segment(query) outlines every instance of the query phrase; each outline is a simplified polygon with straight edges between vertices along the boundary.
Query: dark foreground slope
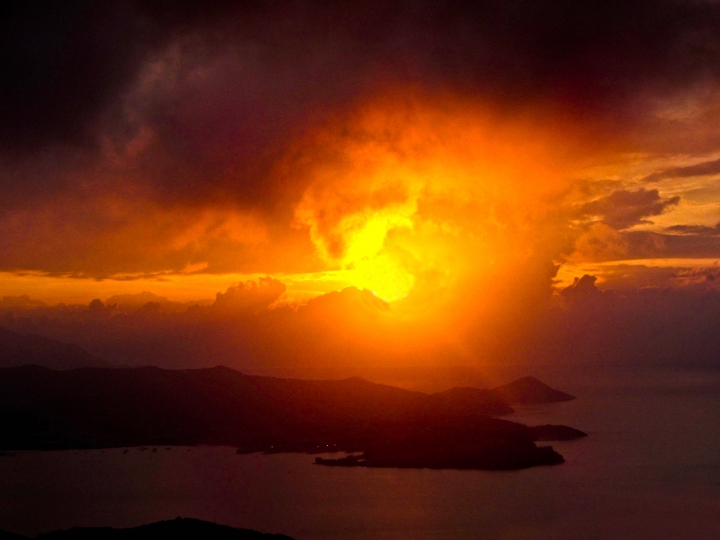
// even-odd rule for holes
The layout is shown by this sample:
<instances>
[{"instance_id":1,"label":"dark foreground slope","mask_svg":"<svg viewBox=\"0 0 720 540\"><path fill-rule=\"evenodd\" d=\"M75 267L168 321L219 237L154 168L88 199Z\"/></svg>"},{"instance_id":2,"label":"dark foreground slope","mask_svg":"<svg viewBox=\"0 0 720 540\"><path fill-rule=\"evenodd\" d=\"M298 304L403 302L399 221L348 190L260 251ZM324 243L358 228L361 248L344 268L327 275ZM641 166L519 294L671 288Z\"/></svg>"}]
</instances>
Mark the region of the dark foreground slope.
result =
<instances>
[{"instance_id":1,"label":"dark foreground slope","mask_svg":"<svg viewBox=\"0 0 720 540\"><path fill-rule=\"evenodd\" d=\"M513 411L492 392L459 397L430 395L372 383L357 378L335 381L311 381L248 376L224 367L193 370L164 370L157 368L51 370L34 366L0 369L0 450L92 448L150 445L187 445L204 444L237 446L240 452L327 451L363 451L389 466L402 466L443 466L461 468L516 468L563 461L552 449L540 449L534 444L535 434L526 426L489 416Z\"/></svg>"},{"instance_id":2,"label":"dark foreground slope","mask_svg":"<svg viewBox=\"0 0 720 540\"><path fill-rule=\"evenodd\" d=\"M200 538L210 540L293 540L289 537L281 534L264 534L253 530L233 528L195 519L179 519L160 522L133 528L120 529L106 528L74 528L62 531L55 531L37 536L36 540L155 540L161 538ZM6 533L0 530L0 540L26 540L27 537Z\"/></svg>"}]
</instances>

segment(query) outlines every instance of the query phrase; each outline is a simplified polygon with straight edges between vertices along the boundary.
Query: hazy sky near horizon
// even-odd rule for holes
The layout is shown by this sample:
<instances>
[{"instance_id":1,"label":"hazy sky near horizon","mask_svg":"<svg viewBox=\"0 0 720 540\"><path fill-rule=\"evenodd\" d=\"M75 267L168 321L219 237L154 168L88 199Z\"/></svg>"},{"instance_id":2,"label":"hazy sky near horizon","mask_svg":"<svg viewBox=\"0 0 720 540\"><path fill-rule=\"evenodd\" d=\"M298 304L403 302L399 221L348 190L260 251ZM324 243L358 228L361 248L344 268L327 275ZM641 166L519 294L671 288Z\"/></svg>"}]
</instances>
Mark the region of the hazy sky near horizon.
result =
<instances>
[{"instance_id":1,"label":"hazy sky near horizon","mask_svg":"<svg viewBox=\"0 0 720 540\"><path fill-rule=\"evenodd\" d=\"M130 0L107 4L91 2L51 5L31 1L3 9L0 26L0 294L7 309L27 309L34 304L80 303L146 291L178 301L230 298L258 292L243 281L254 280L271 292L241 308L275 312L266 340L305 325L303 314L323 312L321 320L347 320L362 341L400 335L411 342L429 334L436 353L441 342L463 351L498 351L531 326L538 311L579 305L577 297L605 295L604 304L623 302L622 313L637 323L646 308L681 318L694 299L716 299L720 266L720 4L711 1L561 2L541 1L253 2ZM356 294L363 306L395 314L389 327L354 321L356 306L341 299ZM659 311L646 298L655 291L671 291ZM361 290L371 291L380 303L369 301ZM598 278L574 283L585 274Z\"/></svg>"}]
</instances>

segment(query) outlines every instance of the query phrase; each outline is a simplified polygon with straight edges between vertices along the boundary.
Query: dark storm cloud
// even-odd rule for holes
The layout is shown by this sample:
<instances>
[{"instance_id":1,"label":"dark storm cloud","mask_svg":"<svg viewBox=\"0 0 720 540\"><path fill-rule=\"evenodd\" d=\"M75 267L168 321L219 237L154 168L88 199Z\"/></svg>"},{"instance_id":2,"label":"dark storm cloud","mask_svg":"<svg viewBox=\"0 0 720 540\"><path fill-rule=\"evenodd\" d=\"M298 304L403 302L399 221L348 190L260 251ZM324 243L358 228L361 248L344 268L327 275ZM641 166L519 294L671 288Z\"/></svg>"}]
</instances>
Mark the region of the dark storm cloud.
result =
<instances>
[{"instance_id":1,"label":"dark storm cloud","mask_svg":"<svg viewBox=\"0 0 720 540\"><path fill-rule=\"evenodd\" d=\"M149 228L146 208L177 210L222 206L227 212L248 210L262 215L260 221L284 228L291 221L291 207L304 187L290 185L285 176L271 173L298 134L365 98L390 88L476 96L501 110L547 104L613 126L631 124L647 112L648 97L670 96L699 82L714 81L720 72L720 5L693 1L483 1L253 2L126 0L118 2L18 3L0 13L0 229L7 233L2 245L14 253L2 267L60 270L77 267L89 272L140 271L144 261L112 262L134 258L111 244L128 245ZM621 227L660 211L673 201L656 200L623 216L607 212L608 223ZM152 265L153 272L211 258L194 252L169 254L163 251ZM112 255L102 269L90 268L97 246L108 241ZM96 200L111 191L114 200L104 206ZM227 253L240 249L234 244L222 248ZM161 252L149 244L143 252ZM159 235L166 245L172 234ZM120 216L112 209L128 207ZM134 206L136 199L152 201Z\"/></svg>"},{"instance_id":2,"label":"dark storm cloud","mask_svg":"<svg viewBox=\"0 0 720 540\"><path fill-rule=\"evenodd\" d=\"M589 298L601 294L595 283L598 279L596 277L585 274L580 278L575 278L572 284L561 291L561 296L568 302L572 302Z\"/></svg>"},{"instance_id":3,"label":"dark storm cloud","mask_svg":"<svg viewBox=\"0 0 720 540\"><path fill-rule=\"evenodd\" d=\"M116 2L77 1L73 3L30 1L7 4L0 11L0 71L3 75L0 84L0 143L5 151L24 151L36 149L47 144L67 144L90 143L97 135L97 123L113 102L134 80L147 57L166 44L179 33L209 27L210 20L219 18L227 7L220 2L176 2L123 0Z\"/></svg>"},{"instance_id":4,"label":"dark storm cloud","mask_svg":"<svg viewBox=\"0 0 720 540\"><path fill-rule=\"evenodd\" d=\"M638 232L628 232L626 236L632 246L630 250L648 257L691 258L716 258L720 252L720 235L685 235Z\"/></svg>"},{"instance_id":5,"label":"dark storm cloud","mask_svg":"<svg viewBox=\"0 0 720 540\"><path fill-rule=\"evenodd\" d=\"M672 234L687 235L710 236L720 236L720 222L713 227L710 227L702 225L689 225L681 224L670 226L665 228L665 231Z\"/></svg>"},{"instance_id":6,"label":"dark storm cloud","mask_svg":"<svg viewBox=\"0 0 720 540\"><path fill-rule=\"evenodd\" d=\"M720 173L720 159L716 160L708 161L690 166L678 167L674 167L653 173L645 177L643 181L654 182L669 178L682 178L713 175Z\"/></svg>"},{"instance_id":7,"label":"dark storm cloud","mask_svg":"<svg viewBox=\"0 0 720 540\"><path fill-rule=\"evenodd\" d=\"M717 258L720 253L720 228L695 225L679 225L666 228L664 232L636 230L625 230L619 231L603 223L594 223L576 242L572 260L584 262L617 261L638 259Z\"/></svg>"},{"instance_id":8,"label":"dark storm cloud","mask_svg":"<svg viewBox=\"0 0 720 540\"><path fill-rule=\"evenodd\" d=\"M618 238L622 243L623 248L621 254L610 250L587 259L598 261L609 261L621 259L659 259L668 258L672 259L683 258L695 259L700 258L717 258L720 253L720 233L707 234L714 230L709 227L692 226L697 232L693 233L687 232L680 234L675 230L670 234L648 231L622 231L618 232Z\"/></svg>"},{"instance_id":9,"label":"dark storm cloud","mask_svg":"<svg viewBox=\"0 0 720 540\"><path fill-rule=\"evenodd\" d=\"M720 282L720 269L716 264L710 267L687 269L680 270L675 277L677 281L684 285L700 285L704 284L712 286L717 286Z\"/></svg>"},{"instance_id":10,"label":"dark storm cloud","mask_svg":"<svg viewBox=\"0 0 720 540\"><path fill-rule=\"evenodd\" d=\"M78 143L92 136L92 125L108 103L134 75L145 49L147 34L127 3L76 2L71 3L24 2L9 4L2 8L0 20L0 67L3 76L0 85L0 143L5 150L33 149L48 143Z\"/></svg>"},{"instance_id":11,"label":"dark storm cloud","mask_svg":"<svg viewBox=\"0 0 720 540\"><path fill-rule=\"evenodd\" d=\"M328 84L333 92L349 92L340 82L357 68L365 78L385 77L520 98L550 97L583 108L600 106L614 109L635 91L647 88L664 91L719 74L720 6L696 1L581 2L524 0L475 2L465 1L436 2L420 1L336 3L324 2L128 1L111 3L84 2L60 3L25 2L3 10L1 23L0 67L2 71L2 143L6 148L33 147L50 142L74 142L93 134L94 124L138 73L144 61L179 37L193 35L214 47L237 43L253 43L260 57L257 72L277 72L287 100L301 106L311 93L302 88L309 83L323 95ZM262 115L269 117L289 110L271 99ZM297 63L305 69L283 80L282 67Z\"/></svg>"},{"instance_id":12,"label":"dark storm cloud","mask_svg":"<svg viewBox=\"0 0 720 540\"><path fill-rule=\"evenodd\" d=\"M580 209L580 215L585 216L593 216L598 217L607 224L617 229L625 229L637 224L649 222L645 218L659 215L670 207L678 204L681 198L677 196L666 198L662 198L657 190L646 190L642 188L636 191L624 190L617 190L608 195L586 203Z\"/></svg>"}]
</instances>

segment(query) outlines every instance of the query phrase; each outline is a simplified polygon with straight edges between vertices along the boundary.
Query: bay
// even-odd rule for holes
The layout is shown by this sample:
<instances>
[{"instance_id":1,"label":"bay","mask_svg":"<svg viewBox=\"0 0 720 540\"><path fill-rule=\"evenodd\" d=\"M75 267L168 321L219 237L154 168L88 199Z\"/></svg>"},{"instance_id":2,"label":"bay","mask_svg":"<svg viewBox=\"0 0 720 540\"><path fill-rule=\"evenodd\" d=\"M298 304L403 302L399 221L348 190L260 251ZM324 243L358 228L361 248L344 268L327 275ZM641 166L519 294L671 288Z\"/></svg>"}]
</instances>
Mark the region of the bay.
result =
<instances>
[{"instance_id":1,"label":"bay","mask_svg":"<svg viewBox=\"0 0 720 540\"><path fill-rule=\"evenodd\" d=\"M304 454L240 455L228 447L168 447L19 453L0 457L0 529L28 535L76 526L128 527L183 516L269 532L282 532L300 540L420 540L489 539L505 540L566 539L720 539L720 376L715 372L693 370L585 368L538 373L538 377L578 396L575 401L520 409L507 418L529 424L564 423L590 433L586 439L551 444L566 458L566 464L510 472L376 469L323 467L313 465L314 456Z\"/></svg>"}]
</instances>

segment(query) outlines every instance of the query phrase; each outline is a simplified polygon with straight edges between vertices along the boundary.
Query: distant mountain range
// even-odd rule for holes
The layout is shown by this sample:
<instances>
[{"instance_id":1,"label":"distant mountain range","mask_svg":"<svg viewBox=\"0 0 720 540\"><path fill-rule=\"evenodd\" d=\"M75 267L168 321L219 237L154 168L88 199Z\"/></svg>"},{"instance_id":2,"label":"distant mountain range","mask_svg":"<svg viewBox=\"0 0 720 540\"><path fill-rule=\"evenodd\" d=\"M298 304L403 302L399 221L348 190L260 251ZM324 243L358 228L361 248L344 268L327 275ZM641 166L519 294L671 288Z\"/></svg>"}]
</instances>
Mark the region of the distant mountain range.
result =
<instances>
[{"instance_id":1,"label":"distant mountain range","mask_svg":"<svg viewBox=\"0 0 720 540\"><path fill-rule=\"evenodd\" d=\"M364 452L383 457L386 466L424 466L505 469L562 462L562 457L550 449L538 448L533 441L538 438L528 426L490 417L512 412L508 399L525 404L573 399L568 395L551 389L536 379L526 378L493 390L459 388L433 395L373 383L357 378L321 381L249 376L225 367L189 370L166 370L154 367L122 369L86 368L60 371L34 366L0 369L0 450L122 447L148 445L187 445L204 444L237 446L239 452L320 452L333 451ZM414 459L402 461L412 447ZM547 440L547 428L541 437Z\"/></svg>"},{"instance_id":2,"label":"distant mountain range","mask_svg":"<svg viewBox=\"0 0 720 540\"><path fill-rule=\"evenodd\" d=\"M84 367L109 367L106 363L77 346L60 342L37 335L27 335L15 333L0 327L0 368L28 365L38 365L59 370L72 369Z\"/></svg>"}]
</instances>

